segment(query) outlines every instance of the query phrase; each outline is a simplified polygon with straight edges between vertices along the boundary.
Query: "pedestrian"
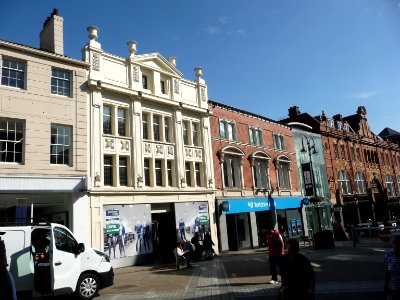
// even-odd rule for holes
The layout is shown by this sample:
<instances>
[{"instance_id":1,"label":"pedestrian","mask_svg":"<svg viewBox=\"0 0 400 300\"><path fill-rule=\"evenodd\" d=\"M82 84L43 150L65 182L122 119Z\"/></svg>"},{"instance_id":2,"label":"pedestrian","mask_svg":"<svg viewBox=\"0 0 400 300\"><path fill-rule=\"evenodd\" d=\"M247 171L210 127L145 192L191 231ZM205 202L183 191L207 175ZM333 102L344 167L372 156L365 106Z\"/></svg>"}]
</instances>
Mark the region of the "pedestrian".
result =
<instances>
[{"instance_id":1,"label":"pedestrian","mask_svg":"<svg viewBox=\"0 0 400 300\"><path fill-rule=\"evenodd\" d=\"M194 254L194 250L193 246L190 241L183 239L181 241L182 248L185 253L185 257L187 261L187 266L189 267L191 266L190 263L192 260Z\"/></svg>"},{"instance_id":2,"label":"pedestrian","mask_svg":"<svg viewBox=\"0 0 400 300\"><path fill-rule=\"evenodd\" d=\"M274 284L278 282L277 271L277 266L281 271L281 260L284 254L284 244L283 239L279 231L275 230L271 224L268 228L268 232L267 236L268 240L268 249L269 261L271 277L270 284Z\"/></svg>"},{"instance_id":3,"label":"pedestrian","mask_svg":"<svg viewBox=\"0 0 400 300\"><path fill-rule=\"evenodd\" d=\"M7 266L8 266L7 261L6 249L4 241L0 238L0 299L9 300L13 300L17 299L14 279L10 272L8 271ZM0 232L0 236L6 233L4 232Z\"/></svg>"},{"instance_id":4,"label":"pedestrian","mask_svg":"<svg viewBox=\"0 0 400 300\"><path fill-rule=\"evenodd\" d=\"M211 258L213 257L213 253L214 251L212 246L215 245L213 241L212 240L211 235L208 229L207 229L205 233L203 244L205 252L205 257L207 258Z\"/></svg>"},{"instance_id":5,"label":"pedestrian","mask_svg":"<svg viewBox=\"0 0 400 300\"><path fill-rule=\"evenodd\" d=\"M386 299L400 300L400 233L396 233L391 236L391 241L393 249L387 251L385 255L384 264L385 262L384 284L384 288L385 296L389 298Z\"/></svg>"},{"instance_id":6,"label":"pedestrian","mask_svg":"<svg viewBox=\"0 0 400 300\"><path fill-rule=\"evenodd\" d=\"M186 264L188 268L191 267L189 254L189 250L183 250L182 246L182 242L177 244L176 253L177 257L176 266L179 271L180 265L180 259L182 259L186 261Z\"/></svg>"},{"instance_id":7,"label":"pedestrian","mask_svg":"<svg viewBox=\"0 0 400 300\"><path fill-rule=\"evenodd\" d=\"M194 246L194 254L193 259L194 261L198 261L201 259L203 251L204 250L202 245L200 243L200 237L198 232L195 232L194 236L192 237L191 242Z\"/></svg>"},{"instance_id":8,"label":"pedestrian","mask_svg":"<svg viewBox=\"0 0 400 300\"><path fill-rule=\"evenodd\" d=\"M309 260L303 255L299 253L299 243L297 239L290 238L287 242L287 254L282 259L282 267L281 272L282 282L282 286L279 291L279 300L294 299L305 299L310 300L314 299L315 283L315 272Z\"/></svg>"}]
</instances>

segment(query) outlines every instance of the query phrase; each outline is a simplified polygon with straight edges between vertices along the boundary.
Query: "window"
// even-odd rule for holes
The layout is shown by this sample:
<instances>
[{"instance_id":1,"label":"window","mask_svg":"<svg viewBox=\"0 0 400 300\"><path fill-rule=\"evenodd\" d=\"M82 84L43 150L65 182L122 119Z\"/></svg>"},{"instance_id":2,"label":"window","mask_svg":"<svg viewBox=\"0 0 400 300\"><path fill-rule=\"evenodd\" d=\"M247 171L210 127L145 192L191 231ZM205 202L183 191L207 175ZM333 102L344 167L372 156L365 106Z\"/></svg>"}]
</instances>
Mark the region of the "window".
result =
<instances>
[{"instance_id":1,"label":"window","mask_svg":"<svg viewBox=\"0 0 400 300\"><path fill-rule=\"evenodd\" d=\"M334 120L332 119L327 119L327 123L329 127L334 128L335 128Z\"/></svg>"},{"instance_id":2,"label":"window","mask_svg":"<svg viewBox=\"0 0 400 300\"><path fill-rule=\"evenodd\" d=\"M71 93L71 72L57 69L52 69L51 86L51 93L54 94L70 97Z\"/></svg>"},{"instance_id":3,"label":"window","mask_svg":"<svg viewBox=\"0 0 400 300\"><path fill-rule=\"evenodd\" d=\"M2 71L1 84L6 86L15 87L22 89L26 88L25 87L25 72L26 66L25 62L21 62L21 61L4 58L3 60L2 67Z\"/></svg>"},{"instance_id":4,"label":"window","mask_svg":"<svg viewBox=\"0 0 400 300\"><path fill-rule=\"evenodd\" d=\"M142 85L143 89L148 89L148 77L144 75L142 75Z\"/></svg>"},{"instance_id":5,"label":"window","mask_svg":"<svg viewBox=\"0 0 400 300\"><path fill-rule=\"evenodd\" d=\"M156 115L153 115L153 137L154 141L160 141L160 116Z\"/></svg>"},{"instance_id":6,"label":"window","mask_svg":"<svg viewBox=\"0 0 400 300\"><path fill-rule=\"evenodd\" d=\"M400 175L398 175L397 178L398 189L400 192Z\"/></svg>"},{"instance_id":7,"label":"window","mask_svg":"<svg viewBox=\"0 0 400 300\"><path fill-rule=\"evenodd\" d=\"M270 185L268 168L269 160L265 158L254 158L254 160L252 166L253 174L254 188L257 189L270 189Z\"/></svg>"},{"instance_id":8,"label":"window","mask_svg":"<svg viewBox=\"0 0 400 300\"><path fill-rule=\"evenodd\" d=\"M171 135L171 118L164 118L164 136L165 142L171 142L170 133Z\"/></svg>"},{"instance_id":9,"label":"window","mask_svg":"<svg viewBox=\"0 0 400 300\"><path fill-rule=\"evenodd\" d=\"M165 95L166 93L167 95L166 90L165 81L160 81L160 87L161 93Z\"/></svg>"},{"instance_id":10,"label":"window","mask_svg":"<svg viewBox=\"0 0 400 300\"><path fill-rule=\"evenodd\" d=\"M147 113L143 113L142 115L142 119L143 135L143 139L148 139L148 115Z\"/></svg>"},{"instance_id":11,"label":"window","mask_svg":"<svg viewBox=\"0 0 400 300\"><path fill-rule=\"evenodd\" d=\"M235 140L236 140L235 124L234 123L223 120L221 121L220 122L220 136L222 139Z\"/></svg>"},{"instance_id":12,"label":"window","mask_svg":"<svg viewBox=\"0 0 400 300\"><path fill-rule=\"evenodd\" d=\"M50 157L50 163L53 164L70 165L71 149L71 127L67 126L59 125L55 125L51 124L51 134Z\"/></svg>"},{"instance_id":13,"label":"window","mask_svg":"<svg viewBox=\"0 0 400 300\"><path fill-rule=\"evenodd\" d=\"M201 170L200 163L196 162L195 165L195 176L196 186L201 186Z\"/></svg>"},{"instance_id":14,"label":"window","mask_svg":"<svg viewBox=\"0 0 400 300\"><path fill-rule=\"evenodd\" d=\"M350 150L351 160L355 160L355 155L354 146L351 146Z\"/></svg>"},{"instance_id":15,"label":"window","mask_svg":"<svg viewBox=\"0 0 400 300\"><path fill-rule=\"evenodd\" d=\"M168 160L167 163L167 180L166 185L169 186L173 186L173 178L172 174L173 162L170 160Z\"/></svg>"},{"instance_id":16,"label":"window","mask_svg":"<svg viewBox=\"0 0 400 300\"><path fill-rule=\"evenodd\" d=\"M78 245L78 243L70 232L63 228L58 227L54 227L53 232L54 240L56 249L62 251L66 252L75 253Z\"/></svg>"},{"instance_id":17,"label":"window","mask_svg":"<svg viewBox=\"0 0 400 300\"><path fill-rule=\"evenodd\" d=\"M108 186L112 186L113 184L113 157L111 156L104 156L104 185Z\"/></svg>"},{"instance_id":18,"label":"window","mask_svg":"<svg viewBox=\"0 0 400 300\"><path fill-rule=\"evenodd\" d=\"M0 119L0 161L3 162L22 163L23 156L24 138L24 125L23 121L7 119Z\"/></svg>"},{"instance_id":19,"label":"window","mask_svg":"<svg viewBox=\"0 0 400 300\"><path fill-rule=\"evenodd\" d=\"M242 173L241 169L243 157L243 153L239 149L233 148L229 148L219 152L219 156L222 163L222 167L224 182L224 188L242 188Z\"/></svg>"},{"instance_id":20,"label":"window","mask_svg":"<svg viewBox=\"0 0 400 300\"><path fill-rule=\"evenodd\" d=\"M126 134L126 110L122 108L118 108L118 135L123 136L127 135Z\"/></svg>"},{"instance_id":21,"label":"window","mask_svg":"<svg viewBox=\"0 0 400 300\"><path fill-rule=\"evenodd\" d=\"M119 182L120 186L127 186L127 174L128 176L127 167L127 157L120 157L119 160Z\"/></svg>"},{"instance_id":22,"label":"window","mask_svg":"<svg viewBox=\"0 0 400 300\"><path fill-rule=\"evenodd\" d=\"M278 150L284 150L286 149L284 140L284 136L283 135L274 133L273 136L274 144L274 148Z\"/></svg>"},{"instance_id":23,"label":"window","mask_svg":"<svg viewBox=\"0 0 400 300\"><path fill-rule=\"evenodd\" d=\"M395 195L394 185L393 181L393 177L390 175L385 175L385 181L387 189L388 195L390 197L394 197Z\"/></svg>"},{"instance_id":24,"label":"window","mask_svg":"<svg viewBox=\"0 0 400 300\"><path fill-rule=\"evenodd\" d=\"M186 184L188 187L192 186L191 173L191 163L189 162L185 162L185 178Z\"/></svg>"},{"instance_id":25,"label":"window","mask_svg":"<svg viewBox=\"0 0 400 300\"><path fill-rule=\"evenodd\" d=\"M155 185L158 186L162 186L162 161L158 159L156 159L154 163L155 169Z\"/></svg>"},{"instance_id":26,"label":"window","mask_svg":"<svg viewBox=\"0 0 400 300\"><path fill-rule=\"evenodd\" d=\"M365 177L363 173L361 172L356 172L355 175L355 188L357 193L360 194L367 194L367 191Z\"/></svg>"},{"instance_id":27,"label":"window","mask_svg":"<svg viewBox=\"0 0 400 300\"><path fill-rule=\"evenodd\" d=\"M335 158L338 159L339 159L339 154L338 145L337 144L333 144L334 148Z\"/></svg>"},{"instance_id":28,"label":"window","mask_svg":"<svg viewBox=\"0 0 400 300\"><path fill-rule=\"evenodd\" d=\"M189 144L188 131L188 123L187 121L183 121L182 123L183 131L183 137L184 145L188 145Z\"/></svg>"},{"instance_id":29,"label":"window","mask_svg":"<svg viewBox=\"0 0 400 300\"><path fill-rule=\"evenodd\" d=\"M192 123L192 133L191 131L192 137L192 142L193 146L199 146L199 137L198 133L199 129L199 124L197 123Z\"/></svg>"},{"instance_id":30,"label":"window","mask_svg":"<svg viewBox=\"0 0 400 300\"><path fill-rule=\"evenodd\" d=\"M338 174L338 182L341 192L343 195L347 195L352 194L352 192L350 178L349 174L345 171L339 171Z\"/></svg>"},{"instance_id":31,"label":"window","mask_svg":"<svg viewBox=\"0 0 400 300\"><path fill-rule=\"evenodd\" d=\"M359 147L357 147L356 150L356 159L357 161L361 161L361 151Z\"/></svg>"},{"instance_id":32,"label":"window","mask_svg":"<svg viewBox=\"0 0 400 300\"><path fill-rule=\"evenodd\" d=\"M290 160L285 157L281 157L283 158L278 158L277 162L278 180L278 184L280 189L287 189L287 190L291 188L290 181Z\"/></svg>"},{"instance_id":33,"label":"window","mask_svg":"<svg viewBox=\"0 0 400 300\"><path fill-rule=\"evenodd\" d=\"M144 182L145 186L150 186L150 160L148 159L144 159Z\"/></svg>"},{"instance_id":34,"label":"window","mask_svg":"<svg viewBox=\"0 0 400 300\"><path fill-rule=\"evenodd\" d=\"M262 130L260 129L253 128L249 128L249 132L250 144L254 145L258 145L258 146L262 145Z\"/></svg>"},{"instance_id":35,"label":"window","mask_svg":"<svg viewBox=\"0 0 400 300\"><path fill-rule=\"evenodd\" d=\"M342 160L346 160L345 146L342 144L340 146L341 158Z\"/></svg>"},{"instance_id":36,"label":"window","mask_svg":"<svg viewBox=\"0 0 400 300\"><path fill-rule=\"evenodd\" d=\"M111 134L112 132L112 122L111 107L106 105L104 105L103 108L103 134Z\"/></svg>"}]
</instances>

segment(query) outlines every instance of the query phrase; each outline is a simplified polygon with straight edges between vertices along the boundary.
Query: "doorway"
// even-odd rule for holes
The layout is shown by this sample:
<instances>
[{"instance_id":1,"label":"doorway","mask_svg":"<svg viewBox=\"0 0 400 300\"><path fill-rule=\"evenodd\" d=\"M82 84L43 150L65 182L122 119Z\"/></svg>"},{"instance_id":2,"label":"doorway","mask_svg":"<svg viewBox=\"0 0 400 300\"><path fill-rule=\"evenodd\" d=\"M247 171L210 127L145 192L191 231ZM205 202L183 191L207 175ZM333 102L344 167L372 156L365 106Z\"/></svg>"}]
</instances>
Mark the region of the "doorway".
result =
<instances>
[{"instance_id":1,"label":"doorway","mask_svg":"<svg viewBox=\"0 0 400 300\"><path fill-rule=\"evenodd\" d=\"M176 246L176 233L175 216L174 212L165 212L161 213L152 213L152 223L154 258L155 261L168 262L173 259L173 251Z\"/></svg>"}]
</instances>

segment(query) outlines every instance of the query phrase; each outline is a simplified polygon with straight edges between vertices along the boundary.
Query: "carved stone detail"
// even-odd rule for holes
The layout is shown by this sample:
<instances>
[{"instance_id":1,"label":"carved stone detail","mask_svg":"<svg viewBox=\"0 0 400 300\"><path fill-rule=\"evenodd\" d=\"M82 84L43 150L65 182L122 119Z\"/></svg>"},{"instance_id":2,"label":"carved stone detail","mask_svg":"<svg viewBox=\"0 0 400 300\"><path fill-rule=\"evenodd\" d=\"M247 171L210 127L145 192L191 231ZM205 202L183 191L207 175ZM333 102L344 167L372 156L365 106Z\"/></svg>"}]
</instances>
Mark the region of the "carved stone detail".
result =
<instances>
[{"instance_id":1,"label":"carved stone detail","mask_svg":"<svg viewBox=\"0 0 400 300\"><path fill-rule=\"evenodd\" d=\"M121 143L121 150L125 150L129 151L129 141L120 141Z\"/></svg>"},{"instance_id":2,"label":"carved stone detail","mask_svg":"<svg viewBox=\"0 0 400 300\"><path fill-rule=\"evenodd\" d=\"M193 156L192 149L189 148L185 148L185 157L192 157Z\"/></svg>"},{"instance_id":3,"label":"carved stone detail","mask_svg":"<svg viewBox=\"0 0 400 300\"><path fill-rule=\"evenodd\" d=\"M145 143L144 149L146 154L149 153L151 153L151 144L147 143Z\"/></svg>"},{"instance_id":4,"label":"carved stone detail","mask_svg":"<svg viewBox=\"0 0 400 300\"><path fill-rule=\"evenodd\" d=\"M100 71L100 55L97 53L93 53L92 56L92 70L96 71Z\"/></svg>"},{"instance_id":5,"label":"carved stone detail","mask_svg":"<svg viewBox=\"0 0 400 300\"><path fill-rule=\"evenodd\" d=\"M169 155L173 155L174 154L174 150L173 146L168 146L167 150L167 154Z\"/></svg>"},{"instance_id":6,"label":"carved stone detail","mask_svg":"<svg viewBox=\"0 0 400 300\"><path fill-rule=\"evenodd\" d=\"M112 139L107 139L106 137L105 142L105 149L110 149L114 150L114 140Z\"/></svg>"},{"instance_id":7,"label":"carved stone detail","mask_svg":"<svg viewBox=\"0 0 400 300\"><path fill-rule=\"evenodd\" d=\"M174 93L179 94L179 83L178 79L174 79Z\"/></svg>"},{"instance_id":8,"label":"carved stone detail","mask_svg":"<svg viewBox=\"0 0 400 300\"><path fill-rule=\"evenodd\" d=\"M155 150L155 154L163 154L163 146L161 145L156 145L155 148L156 152Z\"/></svg>"},{"instance_id":9,"label":"carved stone detail","mask_svg":"<svg viewBox=\"0 0 400 300\"><path fill-rule=\"evenodd\" d=\"M204 101L206 101L206 90L203 86L200 91L201 96L201 100Z\"/></svg>"},{"instance_id":10,"label":"carved stone detail","mask_svg":"<svg viewBox=\"0 0 400 300\"><path fill-rule=\"evenodd\" d=\"M132 67L132 77L133 81L138 82L139 82L139 70L138 66L134 65Z\"/></svg>"},{"instance_id":11,"label":"carved stone detail","mask_svg":"<svg viewBox=\"0 0 400 300\"><path fill-rule=\"evenodd\" d=\"M195 152L195 156L196 158L200 158L201 160L202 156L202 150L198 149L196 149Z\"/></svg>"}]
</instances>

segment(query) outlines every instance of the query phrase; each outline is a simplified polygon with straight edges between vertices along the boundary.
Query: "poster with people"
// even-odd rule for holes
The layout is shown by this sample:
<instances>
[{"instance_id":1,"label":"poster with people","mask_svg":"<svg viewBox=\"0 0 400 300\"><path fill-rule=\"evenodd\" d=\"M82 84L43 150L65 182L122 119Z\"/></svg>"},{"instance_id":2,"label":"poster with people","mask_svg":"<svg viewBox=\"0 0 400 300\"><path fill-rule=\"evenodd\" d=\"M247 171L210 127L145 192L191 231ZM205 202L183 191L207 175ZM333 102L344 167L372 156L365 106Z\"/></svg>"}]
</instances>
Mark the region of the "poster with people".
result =
<instances>
[{"instance_id":1,"label":"poster with people","mask_svg":"<svg viewBox=\"0 0 400 300\"><path fill-rule=\"evenodd\" d=\"M199 234L199 239L203 241L205 232L209 229L209 223L208 202L186 202L184 203L175 203L176 228L177 236L177 242L180 242L182 239L189 240L194 236L196 232Z\"/></svg>"},{"instance_id":2,"label":"poster with people","mask_svg":"<svg viewBox=\"0 0 400 300\"><path fill-rule=\"evenodd\" d=\"M110 256L110 259L119 259L124 257L150 253L154 252L153 251L151 225L151 208L149 204L138 204L134 205L105 205L103 209L104 223L104 252Z\"/></svg>"}]
</instances>

